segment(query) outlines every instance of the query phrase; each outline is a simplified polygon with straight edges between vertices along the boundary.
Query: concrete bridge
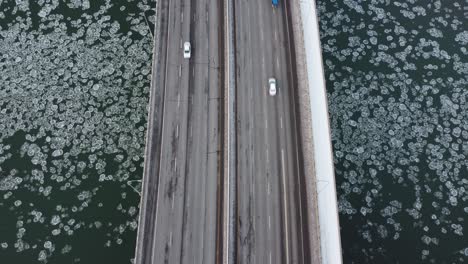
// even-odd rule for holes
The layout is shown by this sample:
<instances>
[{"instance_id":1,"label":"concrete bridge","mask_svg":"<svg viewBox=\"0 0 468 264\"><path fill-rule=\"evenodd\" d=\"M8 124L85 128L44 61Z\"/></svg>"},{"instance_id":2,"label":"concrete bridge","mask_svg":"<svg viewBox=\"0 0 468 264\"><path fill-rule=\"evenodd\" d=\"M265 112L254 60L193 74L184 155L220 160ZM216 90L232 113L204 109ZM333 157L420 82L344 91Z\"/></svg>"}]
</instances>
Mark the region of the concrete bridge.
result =
<instances>
[{"instance_id":1,"label":"concrete bridge","mask_svg":"<svg viewBox=\"0 0 468 264\"><path fill-rule=\"evenodd\" d=\"M313 1L279 1L277 8L268 1L196 0L157 1L152 79L149 106L147 142L135 263L341 263L341 251L328 117L316 13ZM183 42L190 42L192 47L191 59L183 59L182 50ZM276 78L278 92L273 96L268 93L268 78Z\"/></svg>"}]
</instances>

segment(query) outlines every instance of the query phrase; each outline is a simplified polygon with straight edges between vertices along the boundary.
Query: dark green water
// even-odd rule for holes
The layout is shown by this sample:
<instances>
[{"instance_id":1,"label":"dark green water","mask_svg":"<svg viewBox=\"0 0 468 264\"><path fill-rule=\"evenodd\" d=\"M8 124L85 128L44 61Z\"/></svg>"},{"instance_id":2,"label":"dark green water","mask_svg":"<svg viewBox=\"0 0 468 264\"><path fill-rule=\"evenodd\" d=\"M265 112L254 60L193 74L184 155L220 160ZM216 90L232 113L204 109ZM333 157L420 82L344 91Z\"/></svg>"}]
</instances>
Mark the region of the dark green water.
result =
<instances>
[{"instance_id":1,"label":"dark green water","mask_svg":"<svg viewBox=\"0 0 468 264\"><path fill-rule=\"evenodd\" d=\"M155 2L150 0L136 1L41 0L37 1L17 0L13 1L0 1L0 263L30 264L29 263L129 263L134 256L139 198L138 190L142 172L152 47L152 38L144 14L153 22Z\"/></svg>"},{"instance_id":2,"label":"dark green water","mask_svg":"<svg viewBox=\"0 0 468 264\"><path fill-rule=\"evenodd\" d=\"M468 263L468 239L466 235L468 216L468 26L467 20L468 4L464 1L387 1L383 0L361 1L350 0L338 1L322 1L317 2L319 10L321 37L325 67L336 172L342 243L345 263Z\"/></svg>"}]
</instances>

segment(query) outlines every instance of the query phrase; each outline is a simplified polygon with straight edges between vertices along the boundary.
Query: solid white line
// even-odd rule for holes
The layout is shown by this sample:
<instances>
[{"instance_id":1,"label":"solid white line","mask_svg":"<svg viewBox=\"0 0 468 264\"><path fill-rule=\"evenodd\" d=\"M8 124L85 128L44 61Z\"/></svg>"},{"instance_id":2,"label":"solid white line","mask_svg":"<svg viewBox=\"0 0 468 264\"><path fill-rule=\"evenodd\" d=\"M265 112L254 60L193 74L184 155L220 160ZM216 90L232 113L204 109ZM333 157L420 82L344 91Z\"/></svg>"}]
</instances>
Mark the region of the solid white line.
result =
<instances>
[{"instance_id":1,"label":"solid white line","mask_svg":"<svg viewBox=\"0 0 468 264\"><path fill-rule=\"evenodd\" d=\"M252 193L253 193L257 192L255 190L255 180L252 180L252 190L251 188ZM253 226L255 230L255 216L253 219ZM251 166L254 168L255 168L255 166ZM255 211L255 206L254 209Z\"/></svg>"},{"instance_id":2,"label":"solid white line","mask_svg":"<svg viewBox=\"0 0 468 264\"><path fill-rule=\"evenodd\" d=\"M302 236L301 238L302 244L301 242L302 252L304 252L305 251L304 246L304 241L302 220L302 206L301 199L299 199L299 218L301 219L301 223L300 227ZM289 23L287 18L286 21L286 36L289 36ZM288 50L290 54L291 52L291 45L290 40L291 39L287 38ZM285 9L286 15L288 12L288 6L285 1L283 1L283 5ZM295 145L298 146L297 138L295 138ZM292 68L292 63L291 59L289 59L289 63ZM304 262L304 254L302 254L302 262ZM296 166L299 167L298 162L296 159ZM296 148L296 155L298 155L298 151ZM299 174L297 174L297 178L299 178ZM300 186L299 188L299 194L300 192ZM338 254L336 254L340 256L342 255ZM297 182L300 184L300 181Z\"/></svg>"},{"instance_id":3,"label":"solid white line","mask_svg":"<svg viewBox=\"0 0 468 264\"><path fill-rule=\"evenodd\" d=\"M227 186L226 190L227 194L226 193L227 198L225 202L227 206L226 205L225 213L227 220L225 223L227 227L223 228L226 232L225 233L226 237L225 244L226 249L225 256L225 264L229 263L229 255L230 255L229 251L230 231L229 227L230 221L230 217L229 213L230 213L229 207L230 195L230 188L229 184L230 178L230 163L229 165L230 157L229 147L230 141L229 133L230 129L230 124L229 117L230 119L229 109L228 105L227 118L228 122L227 123L227 129L228 133L227 140L227 146L228 150L226 154L227 165L226 174L226 178ZM228 32L229 10L226 11L225 28L226 36L230 35ZM225 55L226 53L229 60L229 41L228 36L226 42L225 40L226 46L226 50ZM229 106L229 90L230 88L229 81L226 82L227 88L227 103ZM229 73L229 61L225 64L226 68L226 73L230 74ZM226 3L226 9L228 9L228 5Z\"/></svg>"},{"instance_id":4,"label":"solid white line","mask_svg":"<svg viewBox=\"0 0 468 264\"><path fill-rule=\"evenodd\" d=\"M284 157L284 151L285 150L281 149L281 153L282 171L282 176L283 182L282 180L283 189L283 193L284 211L285 225L285 229L286 255L286 263L289 263L289 246L288 221L287 199L286 186L285 174Z\"/></svg>"},{"instance_id":5,"label":"solid white line","mask_svg":"<svg viewBox=\"0 0 468 264\"><path fill-rule=\"evenodd\" d=\"M232 264L229 262L231 253L230 252L230 230L231 232L230 225L230 194L230 162L230 149L231 139L229 135L231 129L230 112L230 105L229 103L232 98L230 98L230 83L229 79L230 73L230 65L229 61L230 57L230 29L229 25L230 17L230 13L229 2L226 0L224 0L226 10L225 23L226 49L225 54L228 59L227 60L225 72L227 73L228 78L226 83L227 95L227 101L228 105L227 118L228 122L227 123L227 147L228 149L226 154L227 166L226 172L227 192L226 197L227 195L225 214L227 219L225 223L227 227L223 228L226 233L226 240L222 242L224 243L222 248L226 247L224 264Z\"/></svg>"}]
</instances>

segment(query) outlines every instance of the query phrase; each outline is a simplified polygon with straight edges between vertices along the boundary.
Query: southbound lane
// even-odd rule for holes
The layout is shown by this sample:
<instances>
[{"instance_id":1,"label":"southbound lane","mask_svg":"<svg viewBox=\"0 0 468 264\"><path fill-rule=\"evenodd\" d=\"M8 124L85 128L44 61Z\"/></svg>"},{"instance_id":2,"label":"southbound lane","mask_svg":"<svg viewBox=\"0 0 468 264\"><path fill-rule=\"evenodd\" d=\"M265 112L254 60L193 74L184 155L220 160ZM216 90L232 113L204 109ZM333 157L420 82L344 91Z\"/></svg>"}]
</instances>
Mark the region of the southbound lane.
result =
<instances>
[{"instance_id":1,"label":"southbound lane","mask_svg":"<svg viewBox=\"0 0 468 264\"><path fill-rule=\"evenodd\" d=\"M302 194L299 178L301 174L296 140L297 134L295 121L293 83L290 55L290 46L284 1L280 7L276 8L272 6L270 1L254 1L240 0L235 2L235 17L237 129L237 195L238 199L237 216L237 259L239 263L308 263L308 254L305 246L307 242L306 222L303 215ZM268 80L271 76L277 79L277 96L268 95Z\"/></svg>"},{"instance_id":2,"label":"southbound lane","mask_svg":"<svg viewBox=\"0 0 468 264\"><path fill-rule=\"evenodd\" d=\"M142 196L143 201L154 195L157 199L149 199L156 206L143 202L142 212L137 249L137 263L215 263L216 255L216 246L217 192L219 176L218 162L220 153L219 114L220 69L218 52L219 40L219 7L217 1L201 0L169 0L163 3L162 14L165 18L161 24L161 42L166 44L164 50L166 60L152 63L164 63L165 69L162 73L163 86L152 88L163 92L161 96L163 101L160 155L146 155L153 158L158 157L158 162L147 161L147 166L159 163L158 170L145 169L144 183L153 186L146 186L147 193ZM189 60L183 58L182 48L185 41L190 41L192 46L192 56ZM157 184L151 179L157 178ZM151 148L155 144L147 144ZM140 254L138 248L143 248ZM148 133L152 133L151 126ZM152 153L150 148L147 153Z\"/></svg>"}]
</instances>

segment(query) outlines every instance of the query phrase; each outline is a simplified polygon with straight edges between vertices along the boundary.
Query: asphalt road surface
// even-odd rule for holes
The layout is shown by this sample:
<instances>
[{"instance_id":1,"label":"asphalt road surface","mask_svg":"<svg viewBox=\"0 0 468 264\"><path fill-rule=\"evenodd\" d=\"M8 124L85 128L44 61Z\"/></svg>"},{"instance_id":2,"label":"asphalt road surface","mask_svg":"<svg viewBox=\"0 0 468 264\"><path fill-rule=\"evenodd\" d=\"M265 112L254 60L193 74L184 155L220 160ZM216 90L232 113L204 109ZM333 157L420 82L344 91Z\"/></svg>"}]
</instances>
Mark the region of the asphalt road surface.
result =
<instances>
[{"instance_id":1,"label":"asphalt road surface","mask_svg":"<svg viewBox=\"0 0 468 264\"><path fill-rule=\"evenodd\" d=\"M222 44L221 1L199 0L167 0L162 3L159 11L160 29L157 33L162 45L156 45L155 56L157 67L153 69L153 90L150 115L144 184L137 244L137 263L217 263L220 244L218 227L219 214L220 154L220 112L222 80L221 75ZM280 6L275 9L268 0L256 1L239 0L234 2L236 75L237 189L237 236L236 255L237 263L310 263L307 221L305 213L303 178L297 141L298 136L295 115L293 62L285 1L280 1ZM192 45L192 59L183 59L182 50L184 41L190 41ZM277 95L271 97L268 93L268 78L277 78Z\"/></svg>"},{"instance_id":2,"label":"asphalt road surface","mask_svg":"<svg viewBox=\"0 0 468 264\"><path fill-rule=\"evenodd\" d=\"M305 215L304 194L300 177L302 177L297 144L297 133L295 120L292 66L289 35L285 1L280 1L280 6L274 8L269 0L255 1L240 0L235 2L235 22L237 127L237 195L238 199L237 214L237 263L279 263L283 264L296 263L311 263L307 237L308 233ZM268 92L268 78L277 78L277 96L270 96Z\"/></svg>"},{"instance_id":3,"label":"asphalt road surface","mask_svg":"<svg viewBox=\"0 0 468 264\"><path fill-rule=\"evenodd\" d=\"M216 255L217 192L219 176L220 137L219 132L220 84L219 45L219 1L199 0L166 0L160 10L162 18L160 35L162 46L159 57L159 76L153 77L161 98L150 103L163 103L159 113L161 117L160 146L151 143L158 142L158 135L154 135L147 153L147 158L154 159L147 162L145 172L145 186L141 212L137 253L137 263L215 263ZM183 59L183 45L184 41L190 41L192 46L192 58ZM157 129L152 130L151 121L148 133L157 133ZM150 105L156 109L161 105ZM152 151L161 153L156 156Z\"/></svg>"}]
</instances>

